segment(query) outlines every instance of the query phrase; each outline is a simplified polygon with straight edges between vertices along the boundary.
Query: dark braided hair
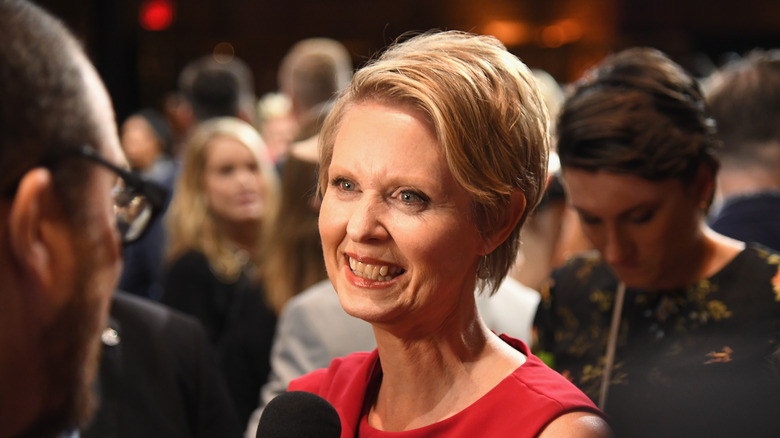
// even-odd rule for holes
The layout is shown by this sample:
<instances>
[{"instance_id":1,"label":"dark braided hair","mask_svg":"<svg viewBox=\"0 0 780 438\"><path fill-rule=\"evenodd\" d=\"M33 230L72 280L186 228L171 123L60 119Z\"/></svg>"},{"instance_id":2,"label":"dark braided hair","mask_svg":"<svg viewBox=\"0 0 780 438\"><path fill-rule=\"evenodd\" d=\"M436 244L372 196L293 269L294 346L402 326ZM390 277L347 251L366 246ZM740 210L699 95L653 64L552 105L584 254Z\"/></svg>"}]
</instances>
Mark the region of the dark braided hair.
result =
<instances>
[{"instance_id":1,"label":"dark braided hair","mask_svg":"<svg viewBox=\"0 0 780 438\"><path fill-rule=\"evenodd\" d=\"M690 183L702 163L712 166L714 175L719 165L714 153L718 143L715 136L715 123L709 115L698 81L658 50L646 48L633 48L618 53L607 58L575 85L564 105L558 123L558 152L562 166L595 171L601 170L610 172L635 175L650 180L677 178Z\"/></svg>"}]
</instances>

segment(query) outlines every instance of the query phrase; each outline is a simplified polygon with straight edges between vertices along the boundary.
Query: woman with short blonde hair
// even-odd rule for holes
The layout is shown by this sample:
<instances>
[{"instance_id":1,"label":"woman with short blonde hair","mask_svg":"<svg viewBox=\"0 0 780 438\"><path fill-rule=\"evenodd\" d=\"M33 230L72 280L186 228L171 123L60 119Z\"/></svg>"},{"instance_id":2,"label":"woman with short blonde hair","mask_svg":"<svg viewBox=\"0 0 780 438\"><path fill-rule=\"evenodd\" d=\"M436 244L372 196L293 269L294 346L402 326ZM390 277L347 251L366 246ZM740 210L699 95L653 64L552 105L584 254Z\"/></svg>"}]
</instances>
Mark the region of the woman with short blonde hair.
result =
<instances>
[{"instance_id":1,"label":"woman with short blonde hair","mask_svg":"<svg viewBox=\"0 0 780 438\"><path fill-rule=\"evenodd\" d=\"M327 272L346 313L371 323L378 348L370 353L356 353L333 361L328 369L316 371L292 381L287 390L309 391L325 398L335 407L341 419L342 437L368 436L527 437L604 437L610 430L592 402L569 382L542 363L522 341L490 331L477 310L474 291L478 283L495 290L514 262L522 223L539 200L545 181L548 145L548 116L531 72L494 38L459 32L425 33L395 45L357 74L326 120L322 136L320 191L323 195L319 224Z\"/></svg>"},{"instance_id":2,"label":"woman with short blonde hair","mask_svg":"<svg viewBox=\"0 0 780 438\"><path fill-rule=\"evenodd\" d=\"M412 105L426 116L439 142L455 178L473 196L471 216L483 230L497 226L507 212L511 195L519 189L523 194L526 207L509 237L493 252L485 257L482 268L489 289L494 292L513 264L519 247L520 230L527 216L540 201L546 179L549 148L549 118L546 107L531 70L494 40L485 36L477 37L455 32L429 33L408 43L395 46L378 60L357 72L351 84L336 104L322 132L321 168L326 170L331 160L336 136L345 113L359 104L374 100ZM326 187L328 172L322 171L319 181L321 191Z\"/></svg>"}]
</instances>

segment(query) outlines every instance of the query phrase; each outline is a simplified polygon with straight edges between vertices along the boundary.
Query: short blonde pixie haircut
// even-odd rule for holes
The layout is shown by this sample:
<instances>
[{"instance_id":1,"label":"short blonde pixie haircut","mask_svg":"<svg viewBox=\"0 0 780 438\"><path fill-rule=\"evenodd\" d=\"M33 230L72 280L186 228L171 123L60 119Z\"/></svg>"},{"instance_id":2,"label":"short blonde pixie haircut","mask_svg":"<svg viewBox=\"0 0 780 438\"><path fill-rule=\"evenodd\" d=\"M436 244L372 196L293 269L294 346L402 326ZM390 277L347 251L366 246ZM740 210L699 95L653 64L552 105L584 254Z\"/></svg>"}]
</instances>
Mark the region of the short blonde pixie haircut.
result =
<instances>
[{"instance_id":1,"label":"short blonde pixie haircut","mask_svg":"<svg viewBox=\"0 0 780 438\"><path fill-rule=\"evenodd\" d=\"M207 258L212 269L223 281L232 282L237 280L249 260L257 267L261 262L260 244L263 238L263 223L276 214L280 200L279 180L268 151L260 135L253 126L237 118L231 117L220 117L200 123L188 141L183 152L182 167L178 176L171 204L166 215L166 224L168 232L168 249L166 259L171 263L190 249L203 253ZM249 246L256 248L247 260L227 238L227 232L218 228L216 220L209 210L205 192L205 174L207 155L213 139L219 137L227 137L237 140L248 148L256 159L267 188L265 203L266 207L263 221L258 222L258 240Z\"/></svg>"},{"instance_id":2,"label":"short blonde pixie haircut","mask_svg":"<svg viewBox=\"0 0 780 438\"><path fill-rule=\"evenodd\" d=\"M491 294L495 292L513 264L519 248L520 230L527 216L539 202L545 187L549 149L549 116L531 70L494 38L455 31L425 33L393 45L379 57L357 72L350 85L343 91L325 122L321 135L319 190L322 195L327 188L328 171L338 130L346 112L356 105L372 101L391 104L412 105L428 118L454 177L472 197L472 219L486 236L488 231L507 222L512 192L520 189L526 198L526 208L514 230L483 262L489 273L481 276L480 288L488 286Z\"/></svg>"}]
</instances>

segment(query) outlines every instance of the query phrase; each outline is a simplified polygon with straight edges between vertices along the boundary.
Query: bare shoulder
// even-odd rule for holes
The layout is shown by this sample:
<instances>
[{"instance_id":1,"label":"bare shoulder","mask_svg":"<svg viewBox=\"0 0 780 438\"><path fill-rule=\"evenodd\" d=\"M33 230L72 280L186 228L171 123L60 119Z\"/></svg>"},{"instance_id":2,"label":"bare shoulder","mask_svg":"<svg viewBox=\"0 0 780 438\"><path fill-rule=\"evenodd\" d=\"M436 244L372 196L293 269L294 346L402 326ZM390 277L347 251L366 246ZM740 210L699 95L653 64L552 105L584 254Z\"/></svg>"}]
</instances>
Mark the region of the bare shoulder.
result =
<instances>
[{"instance_id":1,"label":"bare shoulder","mask_svg":"<svg viewBox=\"0 0 780 438\"><path fill-rule=\"evenodd\" d=\"M613 435L608 423L601 417L592 413L588 412L577 411L568 413L561 416L552 421L542 432L538 437L543 438L570 437L583 438L611 438Z\"/></svg>"}]
</instances>

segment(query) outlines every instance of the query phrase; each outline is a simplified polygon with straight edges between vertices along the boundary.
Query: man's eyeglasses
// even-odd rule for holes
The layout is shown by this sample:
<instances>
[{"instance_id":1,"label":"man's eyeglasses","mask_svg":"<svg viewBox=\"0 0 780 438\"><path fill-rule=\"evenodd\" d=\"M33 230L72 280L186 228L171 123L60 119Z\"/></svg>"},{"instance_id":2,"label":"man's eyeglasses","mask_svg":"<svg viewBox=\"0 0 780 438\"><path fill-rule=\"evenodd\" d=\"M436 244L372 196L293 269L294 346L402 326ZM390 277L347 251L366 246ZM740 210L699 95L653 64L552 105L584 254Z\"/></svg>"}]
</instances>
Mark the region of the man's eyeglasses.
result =
<instances>
[{"instance_id":1,"label":"man's eyeglasses","mask_svg":"<svg viewBox=\"0 0 780 438\"><path fill-rule=\"evenodd\" d=\"M168 195L167 190L161 186L127 170L112 164L99 155L97 151L91 147L84 145L77 148L63 149L54 156L44 161L44 165L48 165L55 161L70 157L87 159L112 171L118 175L119 179L112 192L116 221L122 243L126 245L139 239L148 229L153 220L161 211Z\"/></svg>"}]
</instances>

